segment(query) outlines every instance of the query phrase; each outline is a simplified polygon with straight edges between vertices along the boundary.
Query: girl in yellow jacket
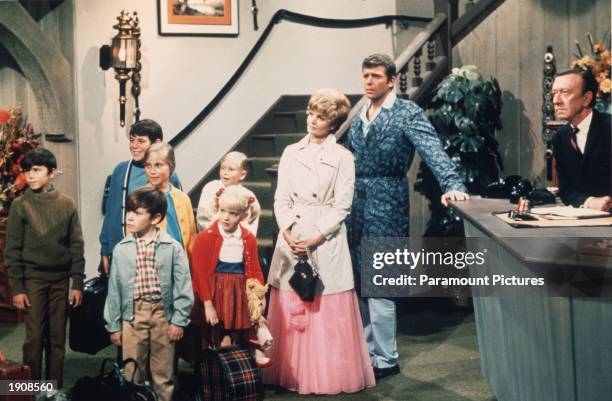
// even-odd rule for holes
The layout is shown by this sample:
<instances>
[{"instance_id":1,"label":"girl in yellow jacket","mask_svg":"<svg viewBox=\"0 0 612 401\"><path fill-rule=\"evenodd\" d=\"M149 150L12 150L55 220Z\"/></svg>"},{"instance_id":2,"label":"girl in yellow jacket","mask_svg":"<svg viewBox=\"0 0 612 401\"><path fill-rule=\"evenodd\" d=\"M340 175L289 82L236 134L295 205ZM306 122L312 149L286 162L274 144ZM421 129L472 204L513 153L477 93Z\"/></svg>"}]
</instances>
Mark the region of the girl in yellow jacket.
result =
<instances>
[{"instance_id":1,"label":"girl in yellow jacket","mask_svg":"<svg viewBox=\"0 0 612 401\"><path fill-rule=\"evenodd\" d=\"M163 143L155 143L149 148L145 157L145 171L150 185L160 190L165 194L168 205L166 216L158 225L159 228L168 232L170 236L182 244L191 260L191 252L196 235L196 225L191 202L189 197L170 183L170 178L176 166L175 157L173 149L170 145Z\"/></svg>"}]
</instances>

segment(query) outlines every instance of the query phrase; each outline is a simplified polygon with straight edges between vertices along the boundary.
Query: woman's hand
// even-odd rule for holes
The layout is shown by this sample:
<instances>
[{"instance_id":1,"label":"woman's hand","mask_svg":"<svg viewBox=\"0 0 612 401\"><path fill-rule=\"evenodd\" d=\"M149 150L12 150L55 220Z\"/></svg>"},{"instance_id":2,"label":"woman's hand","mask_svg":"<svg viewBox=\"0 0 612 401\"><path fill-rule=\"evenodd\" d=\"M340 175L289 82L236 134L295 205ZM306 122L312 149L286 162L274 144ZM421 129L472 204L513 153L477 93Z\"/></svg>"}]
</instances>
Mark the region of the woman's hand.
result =
<instances>
[{"instance_id":1,"label":"woman's hand","mask_svg":"<svg viewBox=\"0 0 612 401\"><path fill-rule=\"evenodd\" d=\"M314 249L325 242L326 240L325 236L320 233L306 240L305 243L306 248L310 249Z\"/></svg>"},{"instance_id":2,"label":"woman's hand","mask_svg":"<svg viewBox=\"0 0 612 401\"><path fill-rule=\"evenodd\" d=\"M216 311L211 300L209 300L204 302L205 312L205 318L206 322L212 326L214 326L219 323L219 319Z\"/></svg>"},{"instance_id":3,"label":"woman's hand","mask_svg":"<svg viewBox=\"0 0 612 401\"><path fill-rule=\"evenodd\" d=\"M292 236L290 228L283 232L283 237L291 249L292 253L296 256L301 256L306 254L306 245L305 241L298 241Z\"/></svg>"}]
</instances>

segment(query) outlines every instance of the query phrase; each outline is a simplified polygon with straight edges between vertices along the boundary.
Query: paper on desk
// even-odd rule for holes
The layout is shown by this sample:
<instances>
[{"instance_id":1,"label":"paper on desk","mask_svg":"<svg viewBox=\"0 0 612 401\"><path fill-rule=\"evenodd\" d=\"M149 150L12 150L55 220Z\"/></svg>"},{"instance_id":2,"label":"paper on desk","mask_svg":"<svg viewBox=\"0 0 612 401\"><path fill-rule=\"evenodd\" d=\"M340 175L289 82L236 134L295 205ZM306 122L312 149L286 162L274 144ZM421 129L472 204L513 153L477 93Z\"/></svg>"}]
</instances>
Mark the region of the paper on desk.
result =
<instances>
[{"instance_id":1,"label":"paper on desk","mask_svg":"<svg viewBox=\"0 0 612 401\"><path fill-rule=\"evenodd\" d=\"M610 215L610 212L601 211L585 208L577 208L570 206L557 206L553 207L548 207L532 208L530 212L534 214L542 216L546 215L550 215L554 218L579 219L588 218L606 217Z\"/></svg>"}]
</instances>

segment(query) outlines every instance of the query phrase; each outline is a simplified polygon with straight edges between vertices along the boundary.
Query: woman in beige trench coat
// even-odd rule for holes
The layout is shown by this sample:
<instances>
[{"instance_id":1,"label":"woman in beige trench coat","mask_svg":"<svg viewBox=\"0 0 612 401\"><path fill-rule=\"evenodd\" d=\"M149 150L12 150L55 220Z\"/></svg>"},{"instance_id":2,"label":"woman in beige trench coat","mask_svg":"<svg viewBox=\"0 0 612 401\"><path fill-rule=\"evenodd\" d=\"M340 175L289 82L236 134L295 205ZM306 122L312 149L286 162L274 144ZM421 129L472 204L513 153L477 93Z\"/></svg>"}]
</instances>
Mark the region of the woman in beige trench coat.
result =
<instances>
[{"instance_id":1,"label":"woman in beige trench coat","mask_svg":"<svg viewBox=\"0 0 612 401\"><path fill-rule=\"evenodd\" d=\"M350 106L348 99L336 90L322 89L313 94L308 104L307 135L300 141L287 147L283 153L279 166L277 190L275 194L274 212L280 231L270 268L268 282L272 288L268 315L269 327L275 342L270 355L275 364L264 371L264 382L278 385L303 394L336 394L342 392L355 392L375 384L359 312L344 221L348 214L352 203L355 175L353 155L336 142L333 133L347 117ZM311 302L303 302L288 284L299 255L305 254L308 248L310 256L309 262L318 268L320 279L315 300Z\"/></svg>"}]
</instances>

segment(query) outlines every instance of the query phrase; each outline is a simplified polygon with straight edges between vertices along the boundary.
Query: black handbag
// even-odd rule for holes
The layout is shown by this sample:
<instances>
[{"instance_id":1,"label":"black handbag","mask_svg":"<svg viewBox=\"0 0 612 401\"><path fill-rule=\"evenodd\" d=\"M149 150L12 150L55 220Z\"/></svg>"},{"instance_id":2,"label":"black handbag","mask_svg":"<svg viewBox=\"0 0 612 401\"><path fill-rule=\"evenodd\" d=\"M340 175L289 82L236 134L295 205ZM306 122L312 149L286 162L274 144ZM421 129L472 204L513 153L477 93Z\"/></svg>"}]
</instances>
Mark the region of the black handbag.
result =
<instances>
[{"instance_id":1,"label":"black handbag","mask_svg":"<svg viewBox=\"0 0 612 401\"><path fill-rule=\"evenodd\" d=\"M75 401L158 401L158 397L152 387L147 381L145 384L137 384L132 382L137 369L142 374L141 368L134 359L128 358L120 364L109 358L105 358L102 363L99 375L93 378L88 376L82 377L77 380L73 389L71 399ZM131 378L126 379L123 373L126 365L130 364L134 364L134 372ZM107 368L108 363L112 365L110 372Z\"/></svg>"},{"instance_id":2,"label":"black handbag","mask_svg":"<svg viewBox=\"0 0 612 401\"><path fill-rule=\"evenodd\" d=\"M312 266L308 262L309 256L311 261L314 261L309 251L308 253L308 257L300 257L297 263L294 267L294 272L289 280L289 284L297 294L303 301L313 302L316 290L318 278L318 272L314 263Z\"/></svg>"}]
</instances>

